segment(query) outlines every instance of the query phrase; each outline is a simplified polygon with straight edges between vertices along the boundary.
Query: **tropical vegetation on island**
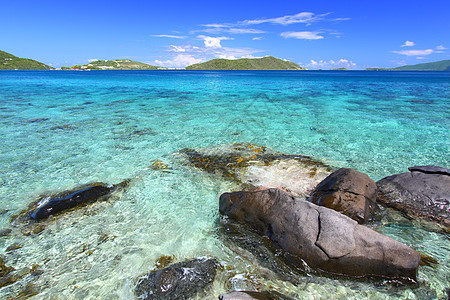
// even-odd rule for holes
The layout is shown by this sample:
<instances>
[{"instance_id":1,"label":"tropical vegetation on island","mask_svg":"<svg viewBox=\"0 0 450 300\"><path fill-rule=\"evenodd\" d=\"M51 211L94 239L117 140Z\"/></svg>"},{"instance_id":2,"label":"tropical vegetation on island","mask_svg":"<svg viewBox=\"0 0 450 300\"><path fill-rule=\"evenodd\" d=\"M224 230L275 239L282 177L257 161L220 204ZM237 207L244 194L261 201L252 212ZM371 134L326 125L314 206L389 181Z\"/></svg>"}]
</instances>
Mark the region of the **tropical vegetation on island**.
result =
<instances>
[{"instance_id":1,"label":"tropical vegetation on island","mask_svg":"<svg viewBox=\"0 0 450 300\"><path fill-rule=\"evenodd\" d=\"M191 70L306 70L306 69L294 63L289 61L276 58L272 56L267 56L262 58L251 58L233 59L234 60L227 59L214 59L203 63L195 64L186 67L186 69Z\"/></svg>"},{"instance_id":2,"label":"tropical vegetation on island","mask_svg":"<svg viewBox=\"0 0 450 300\"><path fill-rule=\"evenodd\" d=\"M392 70L405 71L450 71L450 60L443 60L441 61L434 62L428 63L424 63L413 65L408 65L395 68Z\"/></svg>"},{"instance_id":3,"label":"tropical vegetation on island","mask_svg":"<svg viewBox=\"0 0 450 300\"><path fill-rule=\"evenodd\" d=\"M186 67L187 70L308 70L293 62L273 57L274 56L267 56L262 58L221 59L215 59L207 61L203 63L194 64ZM60 67L64 70L156 70L166 69L168 68L155 66L128 59L116 59L112 60L97 60L84 65L77 65L70 67ZM9 53L0 50L0 70L48 70L54 68L38 61L30 59L17 57ZM443 60L441 61L411 65L407 65L395 68L366 68L365 71L450 71L450 60ZM348 70L345 68L336 68L330 70Z\"/></svg>"},{"instance_id":4,"label":"tropical vegetation on island","mask_svg":"<svg viewBox=\"0 0 450 300\"><path fill-rule=\"evenodd\" d=\"M8 70L23 69L27 70L44 69L53 69L53 68L47 65L37 61L30 59L17 57L9 53L0 50L0 70Z\"/></svg>"},{"instance_id":5,"label":"tropical vegetation on island","mask_svg":"<svg viewBox=\"0 0 450 300\"><path fill-rule=\"evenodd\" d=\"M113 60L100 60L94 61L84 65L77 65L70 67L63 67L60 69L76 69L99 70L151 70L162 69L162 68L139 62L128 59L115 59Z\"/></svg>"}]
</instances>

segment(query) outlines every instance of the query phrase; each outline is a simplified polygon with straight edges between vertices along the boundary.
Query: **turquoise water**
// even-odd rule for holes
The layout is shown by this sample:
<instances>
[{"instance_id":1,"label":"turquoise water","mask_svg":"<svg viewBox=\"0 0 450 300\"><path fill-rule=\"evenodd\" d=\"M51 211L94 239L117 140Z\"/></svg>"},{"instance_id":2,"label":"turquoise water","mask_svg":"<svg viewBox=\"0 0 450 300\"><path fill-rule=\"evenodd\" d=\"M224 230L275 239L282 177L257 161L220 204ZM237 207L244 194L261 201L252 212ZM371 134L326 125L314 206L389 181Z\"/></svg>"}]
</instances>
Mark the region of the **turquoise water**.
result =
<instances>
[{"instance_id":1,"label":"turquoise water","mask_svg":"<svg viewBox=\"0 0 450 300\"><path fill-rule=\"evenodd\" d=\"M403 289L393 292L387 288L363 283L354 284L325 279L319 284L309 282L298 286L262 275L261 271L247 260L238 258L216 237L215 228L218 217L218 195L237 187L232 183L181 164L177 152L183 148L205 147L237 142L250 142L286 153L308 155L335 167L352 167L377 180L388 175L407 171L407 166L431 164L449 168L450 72L412 72L316 71L300 72L280 71L0 71L0 161L2 168L0 176L0 228L8 228L10 218L43 193L69 189L81 184L98 181L114 184L132 177L133 183L118 199L93 206L88 213L75 212L58 219L39 235L25 236L15 232L0 239L0 251L8 264L18 269L38 264L43 272L34 282L41 292L35 298L132 298L133 279L152 268L160 255L173 255L179 260L205 255L218 257L231 271L223 276L228 284L217 283L213 290L220 293L232 288L260 289L268 286L290 294L313 299L325 295L339 298L384 297L417 298L417 289ZM450 237L418 228L391 224L383 228L383 233L395 237L417 249L433 254L440 262L438 269L423 266L419 272L420 280L441 298L450 283ZM0 290L0 297L13 295L26 284L25 279ZM171 166L170 172L155 171L148 167L157 159ZM16 241L23 247L8 253L2 250ZM112 238L99 243L105 233Z\"/></svg>"}]
</instances>

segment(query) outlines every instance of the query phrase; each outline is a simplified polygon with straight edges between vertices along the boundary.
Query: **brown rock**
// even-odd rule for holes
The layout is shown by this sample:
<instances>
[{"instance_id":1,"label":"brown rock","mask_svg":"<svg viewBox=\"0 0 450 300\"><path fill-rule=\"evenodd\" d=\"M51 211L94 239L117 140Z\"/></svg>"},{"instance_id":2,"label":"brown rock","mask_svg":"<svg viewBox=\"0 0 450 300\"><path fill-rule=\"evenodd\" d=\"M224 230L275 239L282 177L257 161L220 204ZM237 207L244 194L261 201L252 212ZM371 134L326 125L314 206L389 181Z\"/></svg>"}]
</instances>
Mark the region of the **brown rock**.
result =
<instances>
[{"instance_id":1,"label":"brown rock","mask_svg":"<svg viewBox=\"0 0 450 300\"><path fill-rule=\"evenodd\" d=\"M376 205L376 201L377 187L374 181L365 174L352 169L342 168L331 174L326 178L317 186L309 199L312 203L332 209L342 213L362 224L369 220Z\"/></svg>"}]
</instances>

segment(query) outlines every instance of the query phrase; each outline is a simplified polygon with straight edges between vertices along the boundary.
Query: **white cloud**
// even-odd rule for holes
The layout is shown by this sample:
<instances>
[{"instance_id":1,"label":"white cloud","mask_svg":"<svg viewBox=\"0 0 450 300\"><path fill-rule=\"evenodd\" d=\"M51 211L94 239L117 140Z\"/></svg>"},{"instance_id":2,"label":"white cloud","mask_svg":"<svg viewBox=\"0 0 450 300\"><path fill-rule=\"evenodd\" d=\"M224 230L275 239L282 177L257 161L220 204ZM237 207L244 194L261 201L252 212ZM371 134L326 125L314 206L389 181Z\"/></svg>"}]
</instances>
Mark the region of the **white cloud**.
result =
<instances>
[{"instance_id":1,"label":"white cloud","mask_svg":"<svg viewBox=\"0 0 450 300\"><path fill-rule=\"evenodd\" d=\"M261 40L264 38L262 37L256 37L252 38L252 40Z\"/></svg>"},{"instance_id":2,"label":"white cloud","mask_svg":"<svg viewBox=\"0 0 450 300\"><path fill-rule=\"evenodd\" d=\"M411 41L404 41L406 42L402 45L400 46L403 47L410 47L415 45L415 43Z\"/></svg>"},{"instance_id":3,"label":"white cloud","mask_svg":"<svg viewBox=\"0 0 450 300\"><path fill-rule=\"evenodd\" d=\"M92 59L88 59L88 62L94 62L100 60L98 59L94 59L96 58Z\"/></svg>"},{"instance_id":4,"label":"white cloud","mask_svg":"<svg viewBox=\"0 0 450 300\"><path fill-rule=\"evenodd\" d=\"M174 52L186 52L186 51L188 47L178 46L174 45L170 45L169 47L169 51Z\"/></svg>"},{"instance_id":5,"label":"white cloud","mask_svg":"<svg viewBox=\"0 0 450 300\"><path fill-rule=\"evenodd\" d=\"M184 39L187 37L185 36L169 35L162 34L160 35L151 35L154 37L162 37L171 38L180 39Z\"/></svg>"},{"instance_id":6,"label":"white cloud","mask_svg":"<svg viewBox=\"0 0 450 300\"><path fill-rule=\"evenodd\" d=\"M283 37L287 38L304 39L312 40L323 39L324 37L318 34L321 34L318 32L305 31L295 32L291 31L289 32L282 32L280 35Z\"/></svg>"},{"instance_id":7,"label":"white cloud","mask_svg":"<svg viewBox=\"0 0 450 300\"><path fill-rule=\"evenodd\" d=\"M303 23L309 25L315 22L322 20L325 16L329 14L329 13L318 15L313 14L315 13L309 12L303 12L296 14L273 18L260 19L250 20L246 20L238 23L245 25L255 25L265 23L270 23L274 24L287 25L299 23Z\"/></svg>"},{"instance_id":8,"label":"white cloud","mask_svg":"<svg viewBox=\"0 0 450 300\"><path fill-rule=\"evenodd\" d=\"M436 50L444 50L449 49L443 46L444 45L440 45L436 47Z\"/></svg>"},{"instance_id":9,"label":"white cloud","mask_svg":"<svg viewBox=\"0 0 450 300\"><path fill-rule=\"evenodd\" d=\"M408 56L424 56L429 55L435 52L433 49L428 49L424 50L409 50L393 51L391 52L395 53Z\"/></svg>"},{"instance_id":10,"label":"white cloud","mask_svg":"<svg viewBox=\"0 0 450 300\"><path fill-rule=\"evenodd\" d=\"M203 39L205 47L214 48L221 48L221 41L224 40L233 40L233 38L227 37L213 37L201 35L199 35L198 38Z\"/></svg>"},{"instance_id":11,"label":"white cloud","mask_svg":"<svg viewBox=\"0 0 450 300\"><path fill-rule=\"evenodd\" d=\"M171 60L162 61L160 60L155 60L155 65L171 68L183 68L189 65L203 62L205 60L199 59L197 59L191 55L187 54L178 54Z\"/></svg>"},{"instance_id":12,"label":"white cloud","mask_svg":"<svg viewBox=\"0 0 450 300\"><path fill-rule=\"evenodd\" d=\"M303 65L305 67L309 69L323 69L342 68L353 69L357 69L357 64L350 60L340 58L342 59L336 60L338 61L332 60L322 60L316 61L311 59L309 64Z\"/></svg>"},{"instance_id":13,"label":"white cloud","mask_svg":"<svg viewBox=\"0 0 450 300\"><path fill-rule=\"evenodd\" d=\"M215 24L209 24L205 25L202 25L208 28L197 30L192 31L189 33L193 34L199 32L205 32L211 34L221 34L225 33L234 34L260 34L265 33L265 31L257 29L250 28L228 27L227 25Z\"/></svg>"},{"instance_id":14,"label":"white cloud","mask_svg":"<svg viewBox=\"0 0 450 300\"><path fill-rule=\"evenodd\" d=\"M266 32L261 30L255 29L250 29L252 28L247 29L243 28L229 28L226 32L233 34L261 34Z\"/></svg>"}]
</instances>

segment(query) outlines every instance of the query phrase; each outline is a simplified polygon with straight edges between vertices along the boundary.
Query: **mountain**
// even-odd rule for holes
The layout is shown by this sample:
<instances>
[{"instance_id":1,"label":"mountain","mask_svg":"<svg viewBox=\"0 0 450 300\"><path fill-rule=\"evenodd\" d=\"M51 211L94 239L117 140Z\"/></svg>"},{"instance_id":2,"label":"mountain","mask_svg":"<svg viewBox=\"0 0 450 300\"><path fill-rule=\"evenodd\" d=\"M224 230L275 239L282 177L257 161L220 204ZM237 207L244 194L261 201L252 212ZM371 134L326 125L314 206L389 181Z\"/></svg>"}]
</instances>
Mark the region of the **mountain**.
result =
<instances>
[{"instance_id":1,"label":"mountain","mask_svg":"<svg viewBox=\"0 0 450 300\"><path fill-rule=\"evenodd\" d=\"M450 60L441 60L443 61L439 61L430 63L425 63L413 65L408 65L392 69L392 70L407 71L450 71Z\"/></svg>"},{"instance_id":2,"label":"mountain","mask_svg":"<svg viewBox=\"0 0 450 300\"><path fill-rule=\"evenodd\" d=\"M98 60L85 65L77 65L70 68L63 68L66 69L80 69L101 70L152 70L159 69L159 67L150 65L143 63L127 59L116 59L114 60Z\"/></svg>"},{"instance_id":3,"label":"mountain","mask_svg":"<svg viewBox=\"0 0 450 300\"><path fill-rule=\"evenodd\" d=\"M233 60L225 59L215 59L202 63L190 65L185 69L196 70L307 70L292 62L279 59L271 56L260 58L245 58Z\"/></svg>"},{"instance_id":4,"label":"mountain","mask_svg":"<svg viewBox=\"0 0 450 300\"><path fill-rule=\"evenodd\" d=\"M30 59L23 58L19 58L9 53L2 51L0 51L0 70L9 70L20 69L24 70L43 69L51 69L53 68L49 66L37 61Z\"/></svg>"}]
</instances>

